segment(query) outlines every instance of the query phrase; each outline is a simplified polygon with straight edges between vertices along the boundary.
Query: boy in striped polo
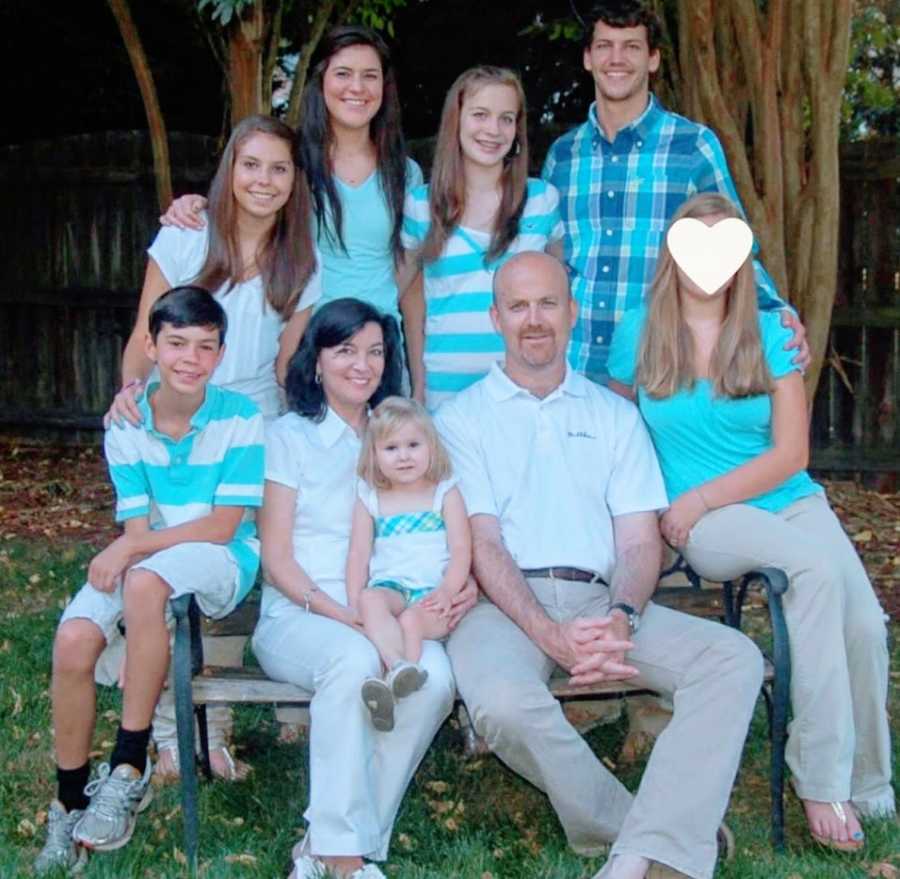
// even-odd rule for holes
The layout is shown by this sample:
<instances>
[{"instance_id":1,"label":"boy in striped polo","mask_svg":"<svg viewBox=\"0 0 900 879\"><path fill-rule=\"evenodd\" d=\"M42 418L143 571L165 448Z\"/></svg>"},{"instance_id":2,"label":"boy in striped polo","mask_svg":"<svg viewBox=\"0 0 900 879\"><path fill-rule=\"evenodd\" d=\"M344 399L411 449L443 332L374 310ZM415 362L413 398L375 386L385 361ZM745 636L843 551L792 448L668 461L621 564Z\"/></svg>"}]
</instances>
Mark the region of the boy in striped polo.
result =
<instances>
[{"instance_id":1,"label":"boy in striped polo","mask_svg":"<svg viewBox=\"0 0 900 879\"><path fill-rule=\"evenodd\" d=\"M191 592L206 615L224 617L246 596L254 582L260 560L252 508L261 506L264 468L263 419L256 406L245 396L207 384L224 352L226 314L209 293L198 287L178 287L163 295L150 310L146 351L158 368L160 382L151 384L141 403L142 425L112 425L105 438L105 451L117 498L116 519L124 523L124 533L91 560L87 581L64 612L54 643L52 695L59 796L48 809L48 839L34 866L39 875L60 866L74 868L84 863L85 849L110 850L126 845L132 834L137 813L149 803L151 766L147 754L151 720L169 665L168 601ZM122 622L127 634L122 718L111 757L90 785L88 756L95 722L94 668L107 643L120 636Z\"/></svg>"}]
</instances>

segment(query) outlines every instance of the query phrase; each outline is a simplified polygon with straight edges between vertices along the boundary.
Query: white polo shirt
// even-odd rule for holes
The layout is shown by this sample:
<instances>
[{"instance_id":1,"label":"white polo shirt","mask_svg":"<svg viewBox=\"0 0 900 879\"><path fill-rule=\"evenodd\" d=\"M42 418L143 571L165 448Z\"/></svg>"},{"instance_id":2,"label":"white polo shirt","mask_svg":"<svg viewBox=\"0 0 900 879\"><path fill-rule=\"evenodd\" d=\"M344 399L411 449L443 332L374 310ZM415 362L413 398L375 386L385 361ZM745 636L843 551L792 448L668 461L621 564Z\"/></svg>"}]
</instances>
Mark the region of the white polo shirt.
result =
<instances>
[{"instance_id":1,"label":"white polo shirt","mask_svg":"<svg viewBox=\"0 0 900 879\"><path fill-rule=\"evenodd\" d=\"M342 604L347 604L345 574L353 508L357 494L356 468L362 444L353 429L329 408L323 421L318 423L294 413L289 413L277 419L266 432L265 478L289 487L297 492L292 533L294 559L320 589ZM282 602L290 604L290 600L269 583L263 582L263 612L270 612Z\"/></svg>"},{"instance_id":2,"label":"white polo shirt","mask_svg":"<svg viewBox=\"0 0 900 879\"><path fill-rule=\"evenodd\" d=\"M609 581L616 563L612 519L619 515L665 509L668 501L655 453L636 405L568 369L563 384L542 400L509 380L499 363L494 365L486 377L446 402L438 410L435 422L452 458L469 515L486 514L498 517L505 545L521 569L568 565L596 572Z\"/></svg>"}]
</instances>

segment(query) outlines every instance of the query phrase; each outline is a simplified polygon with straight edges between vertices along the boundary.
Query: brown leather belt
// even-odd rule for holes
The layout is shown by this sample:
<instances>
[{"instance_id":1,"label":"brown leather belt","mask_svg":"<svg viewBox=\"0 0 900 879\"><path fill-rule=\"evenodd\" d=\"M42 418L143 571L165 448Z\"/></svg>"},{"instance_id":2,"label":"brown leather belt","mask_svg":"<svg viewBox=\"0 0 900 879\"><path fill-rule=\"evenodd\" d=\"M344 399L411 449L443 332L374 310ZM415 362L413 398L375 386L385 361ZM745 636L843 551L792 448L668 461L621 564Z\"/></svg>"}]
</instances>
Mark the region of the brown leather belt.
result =
<instances>
[{"instance_id":1,"label":"brown leather belt","mask_svg":"<svg viewBox=\"0 0 900 879\"><path fill-rule=\"evenodd\" d=\"M545 578L593 583L601 583L606 585L605 580L597 573L579 568L578 567L550 567L534 569L522 569L524 577Z\"/></svg>"}]
</instances>

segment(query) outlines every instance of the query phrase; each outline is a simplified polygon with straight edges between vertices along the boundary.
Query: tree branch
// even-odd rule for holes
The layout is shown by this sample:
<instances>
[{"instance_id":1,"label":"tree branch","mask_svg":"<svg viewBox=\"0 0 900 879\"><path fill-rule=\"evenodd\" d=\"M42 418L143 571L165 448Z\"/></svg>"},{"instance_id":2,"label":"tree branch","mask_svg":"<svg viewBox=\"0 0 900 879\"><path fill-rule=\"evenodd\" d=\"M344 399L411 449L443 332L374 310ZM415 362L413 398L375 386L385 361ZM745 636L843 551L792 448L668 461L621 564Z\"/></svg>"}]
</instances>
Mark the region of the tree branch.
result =
<instances>
[{"instance_id":1,"label":"tree branch","mask_svg":"<svg viewBox=\"0 0 900 879\"><path fill-rule=\"evenodd\" d=\"M108 0L110 8L116 20L132 65L141 94L150 133L157 197L162 212L167 209L172 200L172 191L170 161L165 123L161 111L152 74L128 5L127 0Z\"/></svg>"},{"instance_id":2,"label":"tree branch","mask_svg":"<svg viewBox=\"0 0 900 879\"><path fill-rule=\"evenodd\" d=\"M311 62L312 57L326 29L335 6L336 0L324 0L318 5L309 38L302 46L292 83L286 119L286 123L293 128L297 128L300 121L302 97Z\"/></svg>"}]
</instances>

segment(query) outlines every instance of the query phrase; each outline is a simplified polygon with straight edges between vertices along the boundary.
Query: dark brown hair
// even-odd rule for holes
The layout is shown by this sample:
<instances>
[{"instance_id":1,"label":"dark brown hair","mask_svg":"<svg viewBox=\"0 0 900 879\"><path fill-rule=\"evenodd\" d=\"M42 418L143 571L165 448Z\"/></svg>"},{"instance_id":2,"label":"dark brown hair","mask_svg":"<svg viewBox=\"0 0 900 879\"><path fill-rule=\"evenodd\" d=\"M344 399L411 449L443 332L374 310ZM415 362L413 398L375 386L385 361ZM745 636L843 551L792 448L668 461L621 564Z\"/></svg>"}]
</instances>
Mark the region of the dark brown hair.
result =
<instances>
[{"instance_id":1,"label":"dark brown hair","mask_svg":"<svg viewBox=\"0 0 900 879\"><path fill-rule=\"evenodd\" d=\"M610 27L621 28L644 26L646 30L648 46L650 54L660 48L662 41L662 26L658 15L641 0L605 0L594 5L585 18L584 47L588 48L592 45L594 31L597 23L601 22Z\"/></svg>"},{"instance_id":2,"label":"dark brown hair","mask_svg":"<svg viewBox=\"0 0 900 879\"><path fill-rule=\"evenodd\" d=\"M401 230L407 179L407 152L402 132L401 113L396 79L388 46L377 32L363 26L348 25L335 28L326 35L315 55L309 79L304 91L299 136L299 162L308 180L320 235L337 244L346 252L343 234L343 210L334 179L331 151L334 139L323 91L323 79L332 57L340 51L353 46L368 46L374 50L379 59L383 78L382 104L369 125L370 138L375 148L377 172L392 224L390 247L396 261L402 255Z\"/></svg>"},{"instance_id":3,"label":"dark brown hair","mask_svg":"<svg viewBox=\"0 0 900 879\"><path fill-rule=\"evenodd\" d=\"M281 139L287 144L290 156L294 155L296 137L290 128L275 118L262 115L254 115L241 120L234 129L227 143L209 191L208 216L209 239L206 260L194 283L215 292L227 282L228 290L245 279L239 240L236 205L233 193L233 174L237 154L243 143L255 134L262 133ZM310 228L310 201L304 176L296 167L291 194L286 203L279 211L272 229L256 255L256 266L260 275L267 302L286 320L292 315L299 297L315 268L315 255Z\"/></svg>"}]
</instances>

